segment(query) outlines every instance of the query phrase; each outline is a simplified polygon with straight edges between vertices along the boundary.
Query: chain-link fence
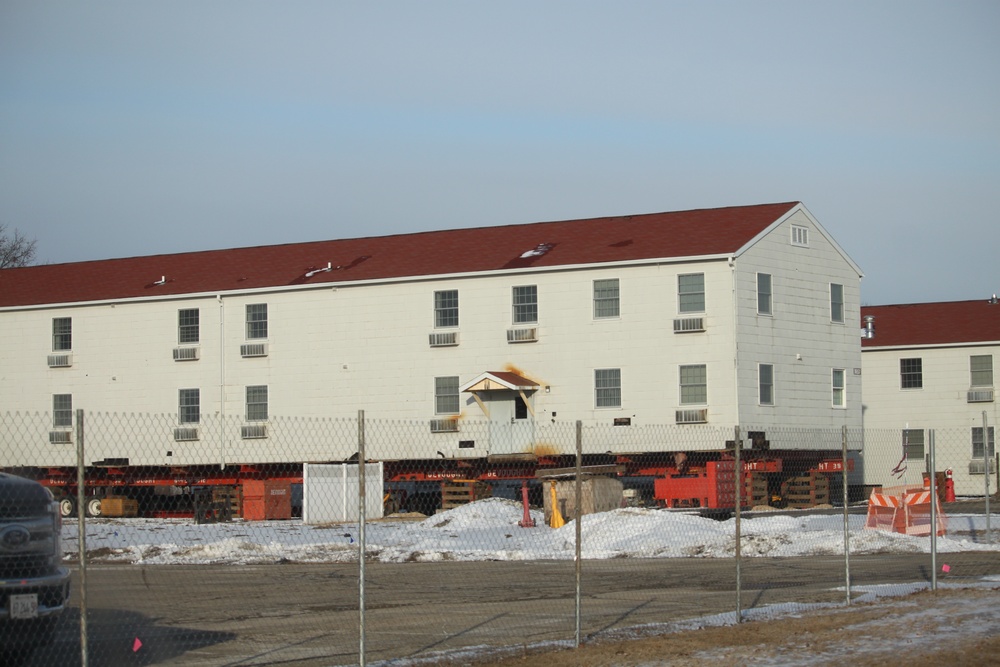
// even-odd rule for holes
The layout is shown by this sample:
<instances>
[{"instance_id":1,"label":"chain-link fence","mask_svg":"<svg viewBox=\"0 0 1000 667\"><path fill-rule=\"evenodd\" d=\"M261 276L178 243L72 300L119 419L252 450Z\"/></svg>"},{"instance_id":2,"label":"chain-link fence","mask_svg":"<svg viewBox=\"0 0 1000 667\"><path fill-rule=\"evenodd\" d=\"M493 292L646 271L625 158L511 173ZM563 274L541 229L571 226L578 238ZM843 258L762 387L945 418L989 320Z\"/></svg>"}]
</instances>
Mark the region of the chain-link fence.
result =
<instances>
[{"instance_id":1,"label":"chain-link fence","mask_svg":"<svg viewBox=\"0 0 1000 667\"><path fill-rule=\"evenodd\" d=\"M0 468L47 485L56 501L7 476L0 491L4 661L28 664L342 665L403 659L430 660L438 653L504 651L547 642L570 646L619 631L660 632L693 624L763 618L808 605L843 605L876 591L972 582L1000 574L992 426L984 421L965 430L868 430L645 425L585 426L577 422L395 421L366 417L246 421L240 416L95 414L79 410L70 415L0 413Z\"/></svg>"}]
</instances>

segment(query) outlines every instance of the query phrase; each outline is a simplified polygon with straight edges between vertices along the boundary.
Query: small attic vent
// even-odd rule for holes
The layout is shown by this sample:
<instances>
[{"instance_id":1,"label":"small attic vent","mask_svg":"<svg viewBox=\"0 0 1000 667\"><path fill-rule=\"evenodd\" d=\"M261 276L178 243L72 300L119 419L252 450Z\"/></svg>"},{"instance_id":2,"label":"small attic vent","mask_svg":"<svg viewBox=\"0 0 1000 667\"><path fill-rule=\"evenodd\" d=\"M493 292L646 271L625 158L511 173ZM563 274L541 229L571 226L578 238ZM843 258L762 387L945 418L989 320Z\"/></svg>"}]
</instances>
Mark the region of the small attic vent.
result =
<instances>
[{"instance_id":1,"label":"small attic vent","mask_svg":"<svg viewBox=\"0 0 1000 667\"><path fill-rule=\"evenodd\" d=\"M806 227L798 225L791 225L791 246L808 247L809 245L809 229Z\"/></svg>"},{"instance_id":2,"label":"small attic vent","mask_svg":"<svg viewBox=\"0 0 1000 667\"><path fill-rule=\"evenodd\" d=\"M675 418L676 424L698 424L707 422L707 409L684 409L682 410L676 410Z\"/></svg>"},{"instance_id":3,"label":"small attic vent","mask_svg":"<svg viewBox=\"0 0 1000 667\"><path fill-rule=\"evenodd\" d=\"M675 319L673 326L674 333L683 333L700 332L705 331L704 319L700 317L693 318L683 318Z\"/></svg>"},{"instance_id":4,"label":"small attic vent","mask_svg":"<svg viewBox=\"0 0 1000 667\"><path fill-rule=\"evenodd\" d=\"M199 439L198 431L198 427L179 427L174 429L174 437L175 441L195 441Z\"/></svg>"}]
</instances>

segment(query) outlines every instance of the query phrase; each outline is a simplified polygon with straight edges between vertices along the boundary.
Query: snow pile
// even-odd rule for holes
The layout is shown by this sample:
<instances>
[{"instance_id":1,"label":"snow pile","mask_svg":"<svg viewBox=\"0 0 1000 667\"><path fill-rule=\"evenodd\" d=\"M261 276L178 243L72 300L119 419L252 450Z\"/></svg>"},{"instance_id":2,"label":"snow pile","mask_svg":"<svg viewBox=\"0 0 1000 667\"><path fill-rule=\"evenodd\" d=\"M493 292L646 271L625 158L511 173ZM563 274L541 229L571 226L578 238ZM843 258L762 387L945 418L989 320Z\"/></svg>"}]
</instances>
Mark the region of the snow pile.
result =
<instances>
[{"instance_id":1,"label":"snow pile","mask_svg":"<svg viewBox=\"0 0 1000 667\"><path fill-rule=\"evenodd\" d=\"M190 520L146 519L89 519L86 525L86 548L91 557L108 561L153 564L308 562L349 562L357 559L359 525L350 523L313 526L295 520L196 524ZM556 530L545 525L541 511L531 511L536 528L521 528L523 510L519 502L496 498L479 501L417 521L390 518L366 524L367 557L384 562L574 559L576 526L573 521ZM717 521L690 514L658 509L627 508L584 516L580 525L583 559L639 558L732 557L735 552L735 520ZM757 516L741 520L741 555L779 557L843 554L844 538L843 516L802 514ZM852 554L929 552L929 538L864 529L864 516L851 516L848 525ZM1000 551L1000 545L972 541L973 531L984 529L985 517L965 515L949 518L952 532L936 541L939 553L966 551ZM64 524L63 545L67 558L73 559L79 550L75 523Z\"/></svg>"}]
</instances>

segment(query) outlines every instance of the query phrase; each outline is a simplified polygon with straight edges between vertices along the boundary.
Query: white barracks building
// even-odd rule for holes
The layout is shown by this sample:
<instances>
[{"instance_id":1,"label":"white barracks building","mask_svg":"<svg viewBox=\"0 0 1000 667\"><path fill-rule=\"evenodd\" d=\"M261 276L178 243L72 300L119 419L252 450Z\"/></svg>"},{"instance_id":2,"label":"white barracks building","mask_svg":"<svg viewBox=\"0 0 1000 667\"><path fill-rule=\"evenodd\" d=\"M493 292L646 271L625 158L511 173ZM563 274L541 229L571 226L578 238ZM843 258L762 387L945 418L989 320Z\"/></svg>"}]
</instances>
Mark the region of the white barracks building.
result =
<instances>
[{"instance_id":1,"label":"white barracks building","mask_svg":"<svg viewBox=\"0 0 1000 667\"><path fill-rule=\"evenodd\" d=\"M466 458L531 452L537 425L581 420L585 426L704 424L730 430L739 424L761 428L861 428L860 269L800 202L504 226L36 266L0 271L0 412L47 414L49 437L3 461L19 465L72 464L69 430L74 410L166 416L163 427L91 443L94 458L128 458L133 464L206 463L204 419L220 415L242 423L229 456L251 460L330 458L299 442L302 452L273 452L276 422L284 418L353 418L362 408L368 417L423 424L421 442L399 442L401 458ZM464 420L489 423L473 440L459 428Z\"/></svg>"}]
</instances>

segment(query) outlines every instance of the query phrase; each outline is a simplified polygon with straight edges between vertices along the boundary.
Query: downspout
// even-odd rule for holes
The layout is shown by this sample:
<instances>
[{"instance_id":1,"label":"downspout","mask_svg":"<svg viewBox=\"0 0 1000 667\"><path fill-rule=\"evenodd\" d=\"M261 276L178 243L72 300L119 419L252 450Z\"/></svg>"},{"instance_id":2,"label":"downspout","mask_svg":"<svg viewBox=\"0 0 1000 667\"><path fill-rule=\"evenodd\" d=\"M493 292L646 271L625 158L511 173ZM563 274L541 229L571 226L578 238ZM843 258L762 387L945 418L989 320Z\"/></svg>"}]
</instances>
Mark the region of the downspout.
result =
<instances>
[{"instance_id":1,"label":"downspout","mask_svg":"<svg viewBox=\"0 0 1000 667\"><path fill-rule=\"evenodd\" d=\"M225 324L223 299L221 293L216 296L219 306L219 407L220 469L224 469L226 465L225 452L226 441L225 438L225 410L226 406L225 385Z\"/></svg>"}]
</instances>

